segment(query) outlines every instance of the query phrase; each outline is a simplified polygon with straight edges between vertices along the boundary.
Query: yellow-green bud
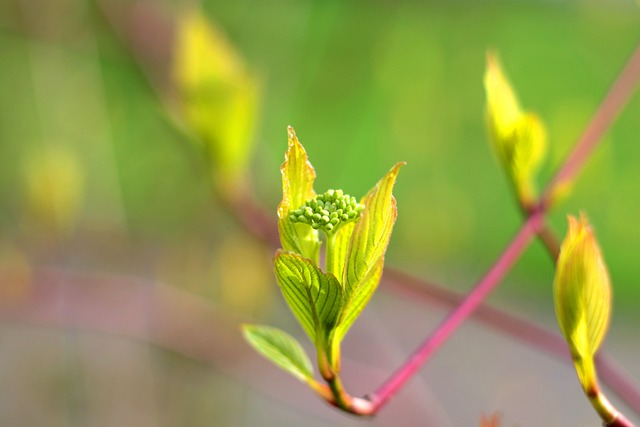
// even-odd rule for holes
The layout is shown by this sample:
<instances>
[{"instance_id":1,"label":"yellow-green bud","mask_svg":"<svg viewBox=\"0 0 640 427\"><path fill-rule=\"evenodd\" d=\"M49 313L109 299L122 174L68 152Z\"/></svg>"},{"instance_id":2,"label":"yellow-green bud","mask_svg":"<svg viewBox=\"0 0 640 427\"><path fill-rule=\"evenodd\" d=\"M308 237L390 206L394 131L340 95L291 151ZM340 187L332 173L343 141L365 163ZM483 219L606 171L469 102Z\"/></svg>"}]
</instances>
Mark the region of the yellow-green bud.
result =
<instances>
[{"instance_id":1,"label":"yellow-green bud","mask_svg":"<svg viewBox=\"0 0 640 427\"><path fill-rule=\"evenodd\" d=\"M609 321L611 308L611 295L609 275L597 242L585 216L581 215L579 219L569 216L569 230L562 244L557 264L554 286L554 294L556 313L560 328L569 346L579 380L586 394L597 409L602 407L597 395L598 385L594 356L605 336Z\"/></svg>"},{"instance_id":2,"label":"yellow-green bud","mask_svg":"<svg viewBox=\"0 0 640 427\"><path fill-rule=\"evenodd\" d=\"M364 205L357 203L356 198L346 194L341 190L334 190L330 189L324 193L317 196L313 199L306 201L304 205L289 213L289 220L295 223L306 223L310 225L315 229L321 229L327 234L336 232L342 224L358 220L363 209Z\"/></svg>"},{"instance_id":3,"label":"yellow-green bud","mask_svg":"<svg viewBox=\"0 0 640 427\"><path fill-rule=\"evenodd\" d=\"M556 311L560 327L571 348L573 355L582 357L592 356L597 350L606 332L610 314L611 296L609 275L599 247L586 217L582 214L579 219L569 216L569 229L561 247L554 283L554 292Z\"/></svg>"}]
</instances>

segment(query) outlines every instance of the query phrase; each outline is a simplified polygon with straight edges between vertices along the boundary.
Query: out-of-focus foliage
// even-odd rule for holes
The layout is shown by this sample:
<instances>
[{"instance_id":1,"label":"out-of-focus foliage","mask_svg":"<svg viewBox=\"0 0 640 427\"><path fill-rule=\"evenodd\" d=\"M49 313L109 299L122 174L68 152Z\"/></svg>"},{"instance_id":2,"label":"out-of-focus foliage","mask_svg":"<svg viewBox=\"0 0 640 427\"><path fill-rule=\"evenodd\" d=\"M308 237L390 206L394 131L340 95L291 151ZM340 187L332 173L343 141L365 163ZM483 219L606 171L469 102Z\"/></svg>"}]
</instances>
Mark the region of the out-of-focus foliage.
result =
<instances>
[{"instance_id":1,"label":"out-of-focus foliage","mask_svg":"<svg viewBox=\"0 0 640 427\"><path fill-rule=\"evenodd\" d=\"M249 73L239 54L228 42L220 30L213 26L210 20L194 9L182 16L178 22L174 60L174 76L179 95L180 106L187 126L204 145L211 161L215 179L220 180L217 184L220 190L229 192L244 179L252 148L259 96L259 85L255 76Z\"/></svg>"},{"instance_id":2,"label":"out-of-focus foliage","mask_svg":"<svg viewBox=\"0 0 640 427\"><path fill-rule=\"evenodd\" d=\"M579 219L569 216L569 229L562 245L554 283L555 306L560 328L570 346L573 357L581 359L592 359L605 336L609 321L611 308L611 286L608 272L601 251L586 217L582 215Z\"/></svg>"},{"instance_id":3,"label":"out-of-focus foliage","mask_svg":"<svg viewBox=\"0 0 640 427\"><path fill-rule=\"evenodd\" d=\"M71 231L81 202L83 189L84 175L80 162L76 155L71 151L62 147L52 145L41 151L34 152L25 162L24 171L26 202L26 219L31 224L25 224L40 232L48 230L57 233L67 234Z\"/></svg>"},{"instance_id":4,"label":"out-of-focus foliage","mask_svg":"<svg viewBox=\"0 0 640 427\"><path fill-rule=\"evenodd\" d=\"M524 206L532 206L535 202L537 195L535 189L536 174L544 157L546 150L546 131L540 120L535 114L523 112L520 107L517 98L505 76L497 59L493 54L489 54L487 60L487 67L484 80L487 99L487 121L492 144L498 158L508 175L515 190L519 202Z\"/></svg>"}]
</instances>

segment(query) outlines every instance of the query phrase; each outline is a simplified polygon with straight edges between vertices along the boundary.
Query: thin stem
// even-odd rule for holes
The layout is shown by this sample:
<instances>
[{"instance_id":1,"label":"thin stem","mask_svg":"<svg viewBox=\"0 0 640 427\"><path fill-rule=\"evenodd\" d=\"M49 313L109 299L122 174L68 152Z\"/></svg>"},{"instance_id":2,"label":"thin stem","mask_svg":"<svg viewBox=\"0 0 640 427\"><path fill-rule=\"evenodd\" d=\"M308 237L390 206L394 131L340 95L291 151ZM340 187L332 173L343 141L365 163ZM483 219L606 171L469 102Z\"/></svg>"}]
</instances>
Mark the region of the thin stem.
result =
<instances>
[{"instance_id":1,"label":"thin stem","mask_svg":"<svg viewBox=\"0 0 640 427\"><path fill-rule=\"evenodd\" d=\"M484 303L474 311L474 317L481 323L494 329L511 338L528 344L538 350L554 356L566 362L571 362L571 357L566 342L559 334L552 332L525 319L511 314ZM414 302L438 304L445 307L454 307L460 304L465 298L463 294L414 277L391 268L386 268L381 286L383 290L402 296ZM628 373L624 372L612 358L603 352L599 352L596 357L596 363L601 380L606 385L638 414L640 414L640 391L630 379Z\"/></svg>"},{"instance_id":2,"label":"thin stem","mask_svg":"<svg viewBox=\"0 0 640 427\"><path fill-rule=\"evenodd\" d=\"M370 397L377 412L390 398L420 367L452 334L481 304L488 295L496 286L531 241L532 237L541 231L545 212L548 206L553 203L558 190L569 184L581 169L586 160L617 115L629 98L640 78L640 44L607 95L572 152L553 179L547 186L542 196L521 228L507 248L489 271L461 303L418 348L404 364L397 370Z\"/></svg>"},{"instance_id":3,"label":"thin stem","mask_svg":"<svg viewBox=\"0 0 640 427\"><path fill-rule=\"evenodd\" d=\"M625 417L622 413L618 413L616 418L608 424L605 425L605 427L635 427L635 424L634 424Z\"/></svg>"},{"instance_id":4,"label":"thin stem","mask_svg":"<svg viewBox=\"0 0 640 427\"><path fill-rule=\"evenodd\" d=\"M636 414L640 414L640 392L634 383L630 381L628 373L622 371L616 362L605 353L599 352L596 357L596 364L598 373L604 384L608 386L611 390L632 408Z\"/></svg>"},{"instance_id":5,"label":"thin stem","mask_svg":"<svg viewBox=\"0 0 640 427\"><path fill-rule=\"evenodd\" d=\"M450 337L453 333L482 303L486 297L497 285L512 265L518 258L538 231L542 223L543 215L539 210L529 218L507 248L493 266L468 295L445 319L434 332L390 378L372 394L369 397L376 411L418 370L424 361Z\"/></svg>"},{"instance_id":6,"label":"thin stem","mask_svg":"<svg viewBox=\"0 0 640 427\"><path fill-rule=\"evenodd\" d=\"M608 427L614 426L621 427L635 427L635 425L631 422L621 413L611 403L596 383L593 388L589 390L585 390L588 398L591 404L603 421L603 426Z\"/></svg>"},{"instance_id":7,"label":"thin stem","mask_svg":"<svg viewBox=\"0 0 640 427\"><path fill-rule=\"evenodd\" d=\"M544 245L547 249L547 251L554 265L559 256L560 250L560 244L556 236L553 232L549 227L547 223L544 223L538 232L538 236L540 240Z\"/></svg>"},{"instance_id":8,"label":"thin stem","mask_svg":"<svg viewBox=\"0 0 640 427\"><path fill-rule=\"evenodd\" d=\"M594 115L569 156L553 179L546 187L541 200L541 204L551 204L556 196L557 191L565 188L570 185L575 177L585 164L588 157L605 134L616 117L629 100L640 80L640 43L636 48L631 57Z\"/></svg>"},{"instance_id":9,"label":"thin stem","mask_svg":"<svg viewBox=\"0 0 640 427\"><path fill-rule=\"evenodd\" d=\"M558 240L555 235L546 222L544 222L541 227L538 233L538 237L546 248L548 253L551 257L551 261L555 264L560 252L560 245ZM525 219L531 215L535 210L536 206L519 199L520 210L524 218Z\"/></svg>"},{"instance_id":10,"label":"thin stem","mask_svg":"<svg viewBox=\"0 0 640 427\"><path fill-rule=\"evenodd\" d=\"M325 233L326 237L325 262L325 271L330 272L337 276L336 272L334 270L334 253L336 237L335 231L330 233Z\"/></svg>"},{"instance_id":11,"label":"thin stem","mask_svg":"<svg viewBox=\"0 0 640 427\"><path fill-rule=\"evenodd\" d=\"M345 390L339 375L336 374L331 380L327 381L330 388L335 399L335 405L340 408L348 412L352 412L352 401L353 399Z\"/></svg>"}]
</instances>

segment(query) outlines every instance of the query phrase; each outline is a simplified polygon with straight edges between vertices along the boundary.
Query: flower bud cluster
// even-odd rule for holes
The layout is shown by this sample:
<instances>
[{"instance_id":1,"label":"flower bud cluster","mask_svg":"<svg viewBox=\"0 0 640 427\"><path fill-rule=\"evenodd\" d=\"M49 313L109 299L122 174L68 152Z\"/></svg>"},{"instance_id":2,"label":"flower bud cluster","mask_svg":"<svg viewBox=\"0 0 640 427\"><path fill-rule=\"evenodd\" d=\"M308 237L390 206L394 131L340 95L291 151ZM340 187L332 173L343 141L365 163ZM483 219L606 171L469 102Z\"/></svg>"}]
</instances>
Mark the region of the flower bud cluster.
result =
<instances>
[{"instance_id":1,"label":"flower bud cluster","mask_svg":"<svg viewBox=\"0 0 640 427\"><path fill-rule=\"evenodd\" d=\"M342 224L352 221L357 221L365 205L357 203L355 197L344 194L342 190L333 190L331 189L311 200L306 201L302 207L290 212L289 219L295 223L305 223L310 225L315 229L321 229L327 233L335 232Z\"/></svg>"}]
</instances>

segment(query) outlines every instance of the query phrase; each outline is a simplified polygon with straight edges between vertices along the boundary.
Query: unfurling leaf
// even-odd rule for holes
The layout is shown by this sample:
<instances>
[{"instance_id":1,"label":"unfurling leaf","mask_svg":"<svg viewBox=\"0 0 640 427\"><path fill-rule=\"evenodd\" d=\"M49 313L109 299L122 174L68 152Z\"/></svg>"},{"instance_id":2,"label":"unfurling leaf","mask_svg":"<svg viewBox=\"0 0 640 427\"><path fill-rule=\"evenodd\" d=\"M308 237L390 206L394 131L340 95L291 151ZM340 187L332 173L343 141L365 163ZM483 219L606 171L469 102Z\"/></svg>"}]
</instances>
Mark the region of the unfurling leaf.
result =
<instances>
[{"instance_id":1,"label":"unfurling leaf","mask_svg":"<svg viewBox=\"0 0 640 427\"><path fill-rule=\"evenodd\" d=\"M342 278L345 288L345 304L336 333L336 342L340 342L348 330L367 303L377 287L382 271L385 254L397 215L396 201L392 194L393 188L400 168L405 163L397 163L360 202L365 206L360 219L355 225L348 246L340 242L341 251L347 248L345 265Z\"/></svg>"},{"instance_id":2,"label":"unfurling leaf","mask_svg":"<svg viewBox=\"0 0 640 427\"><path fill-rule=\"evenodd\" d=\"M210 157L216 178L221 180L219 187L225 190L225 185L238 183L246 169L251 150L259 96L259 85L256 78L248 72L241 58L217 28L207 21L199 11L193 10L180 18L177 32L174 56L174 78L184 122L197 139L203 143Z\"/></svg>"},{"instance_id":3,"label":"unfurling leaf","mask_svg":"<svg viewBox=\"0 0 640 427\"><path fill-rule=\"evenodd\" d=\"M248 343L257 351L272 362L297 378L301 381L306 382L312 381L313 373L313 367L305 351L295 339L283 331L276 328L266 326L245 324L242 328L244 336Z\"/></svg>"},{"instance_id":4,"label":"unfurling leaf","mask_svg":"<svg viewBox=\"0 0 640 427\"><path fill-rule=\"evenodd\" d=\"M315 345L321 349L326 349L329 345L333 331L341 311L343 300L343 288L336 278L330 273L324 273L308 259L297 254L278 251L274 260L275 274L284 296L289 306Z\"/></svg>"},{"instance_id":5,"label":"unfurling leaf","mask_svg":"<svg viewBox=\"0 0 640 427\"><path fill-rule=\"evenodd\" d=\"M605 336L609 321L611 308L611 295L609 274L596 239L585 216L581 215L579 219L569 216L569 230L562 244L557 264L554 286L554 294L556 313L560 328L569 345L581 384L588 391L597 385L597 381L593 358Z\"/></svg>"},{"instance_id":6,"label":"unfurling leaf","mask_svg":"<svg viewBox=\"0 0 640 427\"><path fill-rule=\"evenodd\" d=\"M285 156L285 160L281 167L283 191L283 197L277 209L278 219L278 226L281 244L284 250L297 253L313 261L317 265L320 245L318 231L302 223L293 223L289 218L292 211L303 205L306 201L315 197L313 185L316 176L314 168L310 163L304 147L300 144L293 128L288 127L288 148Z\"/></svg>"},{"instance_id":7,"label":"unfurling leaf","mask_svg":"<svg viewBox=\"0 0 640 427\"><path fill-rule=\"evenodd\" d=\"M488 55L487 62L487 68L484 79L487 101L487 125L494 150L499 160L505 169L514 187L518 198L523 205L531 205L535 199L535 180L537 171L546 153L546 132L542 123L536 115L526 112L522 112L515 94L504 74L497 59L492 55Z\"/></svg>"}]
</instances>

